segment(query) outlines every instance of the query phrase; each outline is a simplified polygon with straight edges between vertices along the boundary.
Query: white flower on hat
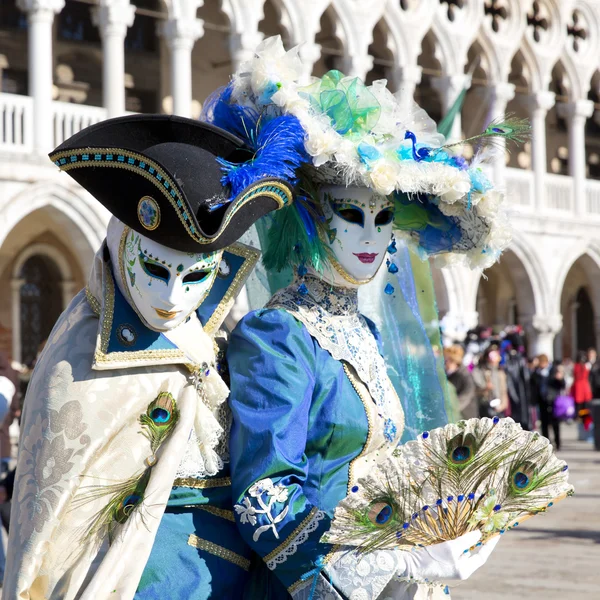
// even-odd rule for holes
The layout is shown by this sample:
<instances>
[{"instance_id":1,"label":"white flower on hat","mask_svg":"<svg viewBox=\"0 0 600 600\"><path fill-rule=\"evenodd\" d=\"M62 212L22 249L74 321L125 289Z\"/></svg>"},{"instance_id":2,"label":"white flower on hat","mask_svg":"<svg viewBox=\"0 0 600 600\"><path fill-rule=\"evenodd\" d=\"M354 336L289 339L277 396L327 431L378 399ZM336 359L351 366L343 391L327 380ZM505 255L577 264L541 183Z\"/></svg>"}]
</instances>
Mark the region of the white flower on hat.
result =
<instances>
[{"instance_id":1,"label":"white flower on hat","mask_svg":"<svg viewBox=\"0 0 600 600\"><path fill-rule=\"evenodd\" d=\"M397 162L393 162L385 159L379 159L371 167L368 174L372 187L378 192L384 195L390 195L396 188L397 182L400 175L400 166Z\"/></svg>"},{"instance_id":2,"label":"white flower on hat","mask_svg":"<svg viewBox=\"0 0 600 600\"><path fill-rule=\"evenodd\" d=\"M453 174L444 180L444 192L440 194L441 201L450 204L455 202L468 194L471 188L471 184L469 176L466 172L455 169Z\"/></svg>"},{"instance_id":3,"label":"white flower on hat","mask_svg":"<svg viewBox=\"0 0 600 600\"><path fill-rule=\"evenodd\" d=\"M322 128L317 126L308 130L305 142L306 151L313 157L313 164L317 167L322 165L329 161L340 145L340 136L331 127Z\"/></svg>"},{"instance_id":4,"label":"white flower on hat","mask_svg":"<svg viewBox=\"0 0 600 600\"><path fill-rule=\"evenodd\" d=\"M480 200L477 205L477 211L479 216L486 218L493 219L497 214L504 197L503 194L495 190L490 190Z\"/></svg>"},{"instance_id":5,"label":"white flower on hat","mask_svg":"<svg viewBox=\"0 0 600 600\"><path fill-rule=\"evenodd\" d=\"M446 216L453 217L459 217L464 214L466 209L464 203L457 202L450 204L443 202L438 203L438 207L442 213Z\"/></svg>"}]
</instances>

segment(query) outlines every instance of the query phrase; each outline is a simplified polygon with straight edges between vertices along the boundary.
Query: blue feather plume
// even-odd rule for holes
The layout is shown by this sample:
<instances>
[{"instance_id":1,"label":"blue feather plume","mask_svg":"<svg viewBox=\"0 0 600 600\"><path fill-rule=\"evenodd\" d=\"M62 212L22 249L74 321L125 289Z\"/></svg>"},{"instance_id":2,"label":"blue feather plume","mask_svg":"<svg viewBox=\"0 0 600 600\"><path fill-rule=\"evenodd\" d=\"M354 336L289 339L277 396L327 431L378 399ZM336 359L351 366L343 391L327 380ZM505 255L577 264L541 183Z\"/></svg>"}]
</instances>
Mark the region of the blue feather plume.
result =
<instances>
[{"instance_id":1,"label":"blue feather plume","mask_svg":"<svg viewBox=\"0 0 600 600\"><path fill-rule=\"evenodd\" d=\"M253 158L244 163L235 163L219 158L224 173L221 183L230 188L230 198L234 198L247 187L262 179L269 178L277 178L285 180L293 185L297 183L297 170L305 163L310 162L310 157L304 147L305 133L298 119L291 115L285 115L273 117L258 114L254 109L236 104L231 102L232 87L230 85L220 90L207 100L203 114L205 120L240 137L254 152Z\"/></svg>"}]
</instances>

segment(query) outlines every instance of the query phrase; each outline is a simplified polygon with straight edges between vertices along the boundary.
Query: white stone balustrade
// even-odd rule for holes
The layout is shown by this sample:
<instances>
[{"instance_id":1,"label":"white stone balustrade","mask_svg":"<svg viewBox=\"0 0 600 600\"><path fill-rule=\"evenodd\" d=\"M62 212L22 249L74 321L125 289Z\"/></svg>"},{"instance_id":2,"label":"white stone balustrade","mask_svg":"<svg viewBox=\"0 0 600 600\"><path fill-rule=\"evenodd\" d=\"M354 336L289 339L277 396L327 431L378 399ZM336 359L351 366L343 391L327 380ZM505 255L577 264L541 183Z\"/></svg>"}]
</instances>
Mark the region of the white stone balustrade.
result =
<instances>
[{"instance_id":1,"label":"white stone balustrade","mask_svg":"<svg viewBox=\"0 0 600 600\"><path fill-rule=\"evenodd\" d=\"M55 101L52 104L52 113L54 140L54 148L76 133L89 126L99 122L107 118L107 110L103 108Z\"/></svg>"},{"instance_id":2,"label":"white stone balustrade","mask_svg":"<svg viewBox=\"0 0 600 600\"><path fill-rule=\"evenodd\" d=\"M8 152L29 153L33 150L33 97L4 93L6 94L0 94L0 149Z\"/></svg>"}]
</instances>

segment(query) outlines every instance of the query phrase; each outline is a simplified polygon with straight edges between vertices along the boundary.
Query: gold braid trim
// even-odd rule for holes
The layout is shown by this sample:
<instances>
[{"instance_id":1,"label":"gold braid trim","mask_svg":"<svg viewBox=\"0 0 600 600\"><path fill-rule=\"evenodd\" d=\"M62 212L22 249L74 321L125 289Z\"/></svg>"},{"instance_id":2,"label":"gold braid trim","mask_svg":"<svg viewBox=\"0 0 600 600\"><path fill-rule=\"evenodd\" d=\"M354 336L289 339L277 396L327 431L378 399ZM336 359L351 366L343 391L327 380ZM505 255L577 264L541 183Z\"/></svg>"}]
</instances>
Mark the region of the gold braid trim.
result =
<instances>
[{"instance_id":1,"label":"gold braid trim","mask_svg":"<svg viewBox=\"0 0 600 600\"><path fill-rule=\"evenodd\" d=\"M317 507L313 507L309 513L302 521L294 530L285 540L285 541L263 558L264 562L267 563L286 548L287 548L294 539L306 526L312 519L318 510Z\"/></svg>"},{"instance_id":2,"label":"gold braid trim","mask_svg":"<svg viewBox=\"0 0 600 600\"><path fill-rule=\"evenodd\" d=\"M224 249L225 251L245 259L226 292L204 327L204 331L213 336L217 331L231 307L230 304L236 297L245 283L248 277L256 265L260 257L260 251L249 246L240 243L236 243Z\"/></svg>"},{"instance_id":3,"label":"gold braid trim","mask_svg":"<svg viewBox=\"0 0 600 600\"><path fill-rule=\"evenodd\" d=\"M202 550L229 561L247 571L250 569L250 560L236 553L214 543L198 537L194 534L190 534L187 542L189 546Z\"/></svg>"},{"instance_id":4,"label":"gold braid trim","mask_svg":"<svg viewBox=\"0 0 600 600\"><path fill-rule=\"evenodd\" d=\"M198 508L216 516L217 516L232 522L235 522L234 512L228 510L215 507L208 505L191 505L190 507Z\"/></svg>"},{"instance_id":5,"label":"gold braid trim","mask_svg":"<svg viewBox=\"0 0 600 600\"><path fill-rule=\"evenodd\" d=\"M227 213L217 233L213 237L208 238L197 232L197 227L183 200L184 196L180 189L160 166L150 158L125 149L115 148L95 148L91 147L74 149L52 154L49 159L58 164L61 159L86 154L86 155L103 154L119 155L139 161L153 168L162 177L161 182L140 166L117 160L78 160L57 165L60 170L67 172L73 169L88 167L110 167L128 170L144 177L160 190L163 195L172 206L189 236L199 244L207 244L215 242L226 229L233 217L242 206L260 196L271 198L277 203L277 210L292 203L293 198L291 189L280 181L266 179L250 187L244 194L233 201L227 209ZM177 197L173 197L164 184L162 180L166 181L175 192ZM188 216L187 221L182 215ZM178 206L178 200L182 206Z\"/></svg>"},{"instance_id":6,"label":"gold braid trim","mask_svg":"<svg viewBox=\"0 0 600 600\"><path fill-rule=\"evenodd\" d=\"M363 404L368 423L368 431L367 438L359 455L357 456L350 462L348 479L347 492L349 495L353 482L354 474L353 474L355 462L365 454L372 438L372 424L368 408L368 402L373 402L369 397L368 401L363 392L366 390L354 371L348 364L342 361L345 373L358 396Z\"/></svg>"},{"instance_id":7,"label":"gold braid trim","mask_svg":"<svg viewBox=\"0 0 600 600\"><path fill-rule=\"evenodd\" d=\"M100 318L101 312L101 305L99 301L94 297L91 291L87 285L86 288L86 298L88 303L95 314Z\"/></svg>"},{"instance_id":8,"label":"gold braid trim","mask_svg":"<svg viewBox=\"0 0 600 600\"><path fill-rule=\"evenodd\" d=\"M108 347L113 324L115 295L114 282L111 271L107 263L104 263L104 302L103 313L101 317L100 348L96 350L94 358L95 363L104 364L116 361L131 362L136 362L150 360L168 360L172 362L185 359L186 355L180 349L149 350L122 352L117 351L108 353ZM86 295L89 302L91 293Z\"/></svg>"},{"instance_id":9,"label":"gold braid trim","mask_svg":"<svg viewBox=\"0 0 600 600\"><path fill-rule=\"evenodd\" d=\"M301 579L297 580L295 583L288 587L288 591L291 595L300 588L308 584L312 584L312 579L310 578L305 580ZM335 545L331 550L325 557L323 563L325 566L329 564L335 553L340 549L341 545Z\"/></svg>"},{"instance_id":10,"label":"gold braid trim","mask_svg":"<svg viewBox=\"0 0 600 600\"><path fill-rule=\"evenodd\" d=\"M187 222L183 217L181 211L185 211L182 204L181 210L177 205L177 200L171 196L162 182L158 180L151 174L140 167L116 160L107 161L103 160L92 160L84 161L79 161L58 166L60 170L67 172L75 168L92 167L110 167L128 170L142 176L155 185L174 208L187 233L198 243L208 243L214 241L203 236L192 233L189 224L191 220L188 215ZM124 149L114 148L79 148L50 155L51 160L56 162L63 158L81 154L105 154L120 155L140 161L150 166L170 185L170 189L176 190L178 195L182 196L179 188L161 167L157 163L145 156Z\"/></svg>"},{"instance_id":11,"label":"gold braid trim","mask_svg":"<svg viewBox=\"0 0 600 600\"><path fill-rule=\"evenodd\" d=\"M186 487L196 489L205 489L217 487L224 487L231 486L231 477L222 477L224 478L206 479L182 478L177 478L173 483L173 487Z\"/></svg>"}]
</instances>

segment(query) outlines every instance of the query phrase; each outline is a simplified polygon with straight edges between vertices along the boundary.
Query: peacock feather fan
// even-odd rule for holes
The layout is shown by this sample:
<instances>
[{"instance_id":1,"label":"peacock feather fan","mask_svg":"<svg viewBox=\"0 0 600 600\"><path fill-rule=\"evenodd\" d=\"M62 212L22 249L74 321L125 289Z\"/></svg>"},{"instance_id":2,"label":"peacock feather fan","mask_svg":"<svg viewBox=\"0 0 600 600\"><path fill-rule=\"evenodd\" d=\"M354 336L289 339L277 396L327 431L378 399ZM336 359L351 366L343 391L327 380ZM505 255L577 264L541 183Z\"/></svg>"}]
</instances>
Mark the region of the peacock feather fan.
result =
<instances>
[{"instance_id":1,"label":"peacock feather fan","mask_svg":"<svg viewBox=\"0 0 600 600\"><path fill-rule=\"evenodd\" d=\"M525 519L545 511L557 501L573 493L573 488L568 482L567 465L556 457L547 439L536 433L525 431L511 419L485 418L463 421L427 432L402 446L355 485L347 497L339 503L330 529L323 537L324 542L354 546L366 552L381 548L425 546L453 539L476 529L481 530L483 540L516 526Z\"/></svg>"}]
</instances>

